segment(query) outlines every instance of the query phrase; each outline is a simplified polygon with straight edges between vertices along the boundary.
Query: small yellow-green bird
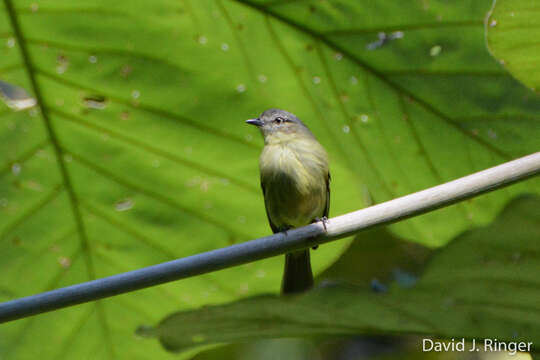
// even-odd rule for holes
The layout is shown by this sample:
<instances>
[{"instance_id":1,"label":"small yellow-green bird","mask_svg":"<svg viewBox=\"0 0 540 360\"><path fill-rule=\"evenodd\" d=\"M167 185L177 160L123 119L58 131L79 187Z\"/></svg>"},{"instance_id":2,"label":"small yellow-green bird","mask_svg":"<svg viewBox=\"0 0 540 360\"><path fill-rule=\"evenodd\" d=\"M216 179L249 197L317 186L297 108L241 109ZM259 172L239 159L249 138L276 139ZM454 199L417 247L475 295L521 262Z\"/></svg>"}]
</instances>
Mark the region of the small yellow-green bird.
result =
<instances>
[{"instance_id":1,"label":"small yellow-green bird","mask_svg":"<svg viewBox=\"0 0 540 360\"><path fill-rule=\"evenodd\" d=\"M270 109L263 112L259 118L245 121L259 128L264 138L264 147L259 160L261 185L264 197L266 212L271 228L274 233L306 225L319 220L325 221L329 213L330 191L330 177L327 153L304 123L294 115L286 111L278 109ZM309 248L286 254L284 274L282 284L282 293L295 293L305 291L313 285L313 277L310 263Z\"/></svg>"}]
</instances>

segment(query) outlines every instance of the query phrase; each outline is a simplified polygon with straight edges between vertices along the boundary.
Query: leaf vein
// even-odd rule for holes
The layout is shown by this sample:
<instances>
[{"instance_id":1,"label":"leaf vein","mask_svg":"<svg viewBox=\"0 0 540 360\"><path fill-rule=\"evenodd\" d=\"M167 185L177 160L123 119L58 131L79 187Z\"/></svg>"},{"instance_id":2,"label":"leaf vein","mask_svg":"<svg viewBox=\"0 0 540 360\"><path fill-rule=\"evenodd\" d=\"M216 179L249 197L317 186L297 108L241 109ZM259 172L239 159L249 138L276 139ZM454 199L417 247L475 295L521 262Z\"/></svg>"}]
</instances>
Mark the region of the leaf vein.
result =
<instances>
[{"instance_id":1,"label":"leaf vein","mask_svg":"<svg viewBox=\"0 0 540 360\"><path fill-rule=\"evenodd\" d=\"M49 139L44 139L16 158L8 161L4 166L0 166L0 177L4 176L8 172L9 172L11 168L14 163L23 164L35 154L39 150L46 146L49 142Z\"/></svg>"},{"instance_id":2,"label":"leaf vein","mask_svg":"<svg viewBox=\"0 0 540 360\"><path fill-rule=\"evenodd\" d=\"M81 205L85 208L92 214L106 222L125 233L130 235L140 242L147 245L163 254L168 260L176 259L178 256L173 253L169 250L163 247L150 238L140 233L122 222L112 218L111 216L107 215L102 211L97 209L96 207L85 201L81 201Z\"/></svg>"},{"instance_id":3,"label":"leaf vein","mask_svg":"<svg viewBox=\"0 0 540 360\"><path fill-rule=\"evenodd\" d=\"M95 279L95 269L90 254L88 241L84 223L78 204L78 200L71 181L56 132L49 117L48 111L43 98L40 87L36 78L36 68L28 51L26 42L14 7L11 0L5 0L5 5L12 28L19 45L19 50L38 104L41 108L41 116L47 132L54 149L60 174L63 180L63 186L66 190L68 195L70 205L75 222L78 231L81 247L84 253L85 263L88 273L90 279ZM106 327L104 313L100 312L99 302L95 302L98 308L99 318L103 327ZM109 353L113 354L112 344L107 336L105 342L108 347Z\"/></svg>"},{"instance_id":4,"label":"leaf vein","mask_svg":"<svg viewBox=\"0 0 540 360\"><path fill-rule=\"evenodd\" d=\"M22 341L29 330L33 325L36 319L40 319L36 316L26 319L26 323L25 323L15 337L14 336L15 340L7 347L7 351L4 354L6 359L10 358L12 353L18 349L19 345ZM57 286L57 285L66 272L61 267L57 273L52 279L49 283L42 291L47 291ZM72 265L77 255L78 250L76 253L72 254ZM76 233L76 228L72 226L71 234ZM60 238L62 239L69 235L69 231Z\"/></svg>"},{"instance_id":5,"label":"leaf vein","mask_svg":"<svg viewBox=\"0 0 540 360\"><path fill-rule=\"evenodd\" d=\"M425 109L433 114L439 119L451 125L456 130L464 134L490 151L505 159L512 159L510 155L487 141L475 137L471 134L467 133L460 125L434 106L404 88L389 78L382 72L362 60L350 51L340 46L323 34L307 27L276 12L259 4L246 0L231 0L242 4L255 10L266 14L293 28L302 33L309 35L313 38L319 40L327 46L342 54L357 64L361 68L370 73L375 77L387 84L396 91L408 97L416 102Z\"/></svg>"},{"instance_id":6,"label":"leaf vein","mask_svg":"<svg viewBox=\"0 0 540 360\"><path fill-rule=\"evenodd\" d=\"M380 72L386 76L422 76L426 77L431 76L443 76L447 77L456 76L461 76L494 77L506 77L507 73L503 71L475 70L440 70L418 69L400 69L396 70L385 70Z\"/></svg>"},{"instance_id":7,"label":"leaf vein","mask_svg":"<svg viewBox=\"0 0 540 360\"><path fill-rule=\"evenodd\" d=\"M179 65L161 58L132 50L128 50L100 47L94 47L80 46L73 44L62 43L57 41L52 41L32 38L28 38L27 43L34 45L46 46L49 48L53 48L59 50L78 52L82 52L88 54L105 54L135 58L161 64L171 68L174 68L182 72L186 70L182 68Z\"/></svg>"},{"instance_id":8,"label":"leaf vein","mask_svg":"<svg viewBox=\"0 0 540 360\"><path fill-rule=\"evenodd\" d=\"M63 188L63 184L58 184L51 189L43 198L34 205L24 211L22 215L7 225L0 233L0 242L4 240L10 233L27 220L54 200L60 193Z\"/></svg>"},{"instance_id":9,"label":"leaf vein","mask_svg":"<svg viewBox=\"0 0 540 360\"><path fill-rule=\"evenodd\" d=\"M4 75L10 72L23 68L23 64L19 63L14 64L7 65L4 67L0 68L0 74L3 75Z\"/></svg>"},{"instance_id":10,"label":"leaf vein","mask_svg":"<svg viewBox=\"0 0 540 360\"><path fill-rule=\"evenodd\" d=\"M302 95L304 96L317 116L321 124L326 128L326 132L331 138L335 146L342 155L342 157L347 163L349 168L354 171L360 176L356 167L352 162L350 158L346 153L341 144L341 142L334 134L329 127L323 116L323 115L316 102L306 86L299 73L297 66L287 52L273 28L268 15L265 15L265 21L269 34L275 45L278 50L279 51L294 75L299 86L302 91Z\"/></svg>"},{"instance_id":11,"label":"leaf vein","mask_svg":"<svg viewBox=\"0 0 540 360\"><path fill-rule=\"evenodd\" d=\"M162 203L177 209L206 223L211 224L223 230L239 239L250 239L248 235L238 232L225 223L208 216L192 209L184 206L172 200L165 196L153 191L132 183L109 171L101 167L73 152L65 149L76 161L106 178L107 178L121 185L155 200Z\"/></svg>"},{"instance_id":12,"label":"leaf vein","mask_svg":"<svg viewBox=\"0 0 540 360\"><path fill-rule=\"evenodd\" d=\"M237 27L235 27L232 18L226 9L221 0L216 0L216 3L220 11L223 15L232 33L234 38L238 45L241 54L248 71L249 76L254 83L256 80L256 76L253 64L250 59L247 51L238 31Z\"/></svg>"},{"instance_id":13,"label":"leaf vein","mask_svg":"<svg viewBox=\"0 0 540 360\"><path fill-rule=\"evenodd\" d=\"M324 32L320 34L327 36L334 36L349 35L364 34L384 32L405 31L410 31L432 29L451 28L474 27L484 27L484 20L469 20L467 21L437 22L433 23L404 24L385 27L371 28L359 28L343 29Z\"/></svg>"},{"instance_id":14,"label":"leaf vein","mask_svg":"<svg viewBox=\"0 0 540 360\"><path fill-rule=\"evenodd\" d=\"M339 93L328 64L320 47L320 43L317 38L315 47L320 60L329 81L333 96L338 104L343 117L348 124L356 142L364 155L367 163L372 169L379 183L383 187L390 198L394 198L395 195L386 182L383 177L372 158L368 150L365 146L358 133L354 124L352 123L351 118L344 104L339 95Z\"/></svg>"},{"instance_id":15,"label":"leaf vein","mask_svg":"<svg viewBox=\"0 0 540 360\"><path fill-rule=\"evenodd\" d=\"M226 179L231 183L236 185L252 193L259 194L259 189L241 180L227 175L215 170L203 166L199 164L180 157L172 153L153 146L142 141L137 140L114 131L86 121L77 117L63 112L51 106L51 111L63 119L100 133L106 133L112 138L134 147L170 160L174 162L218 178Z\"/></svg>"},{"instance_id":16,"label":"leaf vein","mask_svg":"<svg viewBox=\"0 0 540 360\"><path fill-rule=\"evenodd\" d=\"M41 69L36 69L36 72L41 75L66 86L94 93L103 95L112 101L118 103L136 110L144 111L162 118L172 120L201 131L206 134L210 133L216 136L221 137L240 144L259 149L260 147L246 140L239 136L214 128L203 125L193 120L164 110L140 103L138 105L134 105L131 101L120 98L86 86L66 79Z\"/></svg>"}]
</instances>

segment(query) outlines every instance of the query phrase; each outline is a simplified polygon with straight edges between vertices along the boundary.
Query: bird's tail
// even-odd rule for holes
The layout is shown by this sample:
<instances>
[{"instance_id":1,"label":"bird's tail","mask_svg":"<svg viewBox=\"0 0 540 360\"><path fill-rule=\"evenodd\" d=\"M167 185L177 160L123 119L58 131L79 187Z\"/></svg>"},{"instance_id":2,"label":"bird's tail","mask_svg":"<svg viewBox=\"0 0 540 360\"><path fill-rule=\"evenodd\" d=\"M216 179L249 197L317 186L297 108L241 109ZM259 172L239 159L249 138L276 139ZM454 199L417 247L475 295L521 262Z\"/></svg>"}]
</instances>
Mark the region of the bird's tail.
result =
<instances>
[{"instance_id":1,"label":"bird's tail","mask_svg":"<svg viewBox=\"0 0 540 360\"><path fill-rule=\"evenodd\" d=\"M285 259L285 266L282 284L282 293L285 294L297 293L305 291L309 289L313 286L313 278L311 266L309 249L297 251L291 253L287 253Z\"/></svg>"}]
</instances>

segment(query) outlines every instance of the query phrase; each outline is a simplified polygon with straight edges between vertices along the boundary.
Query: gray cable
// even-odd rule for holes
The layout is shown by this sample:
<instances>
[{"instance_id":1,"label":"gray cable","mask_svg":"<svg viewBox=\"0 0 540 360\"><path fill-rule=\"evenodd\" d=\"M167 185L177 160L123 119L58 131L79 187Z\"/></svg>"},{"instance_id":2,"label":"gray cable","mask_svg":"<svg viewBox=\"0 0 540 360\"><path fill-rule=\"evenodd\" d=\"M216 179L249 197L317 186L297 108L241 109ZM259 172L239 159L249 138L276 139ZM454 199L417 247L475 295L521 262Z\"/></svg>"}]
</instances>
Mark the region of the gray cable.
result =
<instances>
[{"instance_id":1,"label":"gray cable","mask_svg":"<svg viewBox=\"0 0 540 360\"><path fill-rule=\"evenodd\" d=\"M330 219L326 223L326 232L321 222L284 232L219 249L104 278L91 281L5 302L0 304L0 323L136 290L176 280L210 272L286 253L297 249L306 248L348 236L362 230L378 225L386 224L424 213L527 178L540 173L540 152L538 152L462 178L370 207Z\"/></svg>"}]
</instances>

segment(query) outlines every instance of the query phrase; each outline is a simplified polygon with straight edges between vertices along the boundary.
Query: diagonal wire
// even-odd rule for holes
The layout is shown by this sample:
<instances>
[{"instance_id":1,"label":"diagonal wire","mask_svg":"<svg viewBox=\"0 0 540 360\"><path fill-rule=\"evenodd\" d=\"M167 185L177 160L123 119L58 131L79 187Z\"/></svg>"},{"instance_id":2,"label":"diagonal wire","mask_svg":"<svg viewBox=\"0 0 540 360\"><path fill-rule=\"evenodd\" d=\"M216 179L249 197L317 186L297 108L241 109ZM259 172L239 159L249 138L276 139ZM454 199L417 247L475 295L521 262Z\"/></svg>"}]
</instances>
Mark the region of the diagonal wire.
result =
<instances>
[{"instance_id":1,"label":"diagonal wire","mask_svg":"<svg viewBox=\"0 0 540 360\"><path fill-rule=\"evenodd\" d=\"M325 224L318 222L299 228L222 248L151 266L23 298L0 303L0 322L5 322L61 308L116 295L180 279L187 278L303 249L336 240L374 227L391 223L422 214L536 176L540 174L540 151L467 176L424 190L327 220ZM453 280L464 281L453 276Z\"/></svg>"},{"instance_id":2,"label":"diagonal wire","mask_svg":"<svg viewBox=\"0 0 540 360\"><path fill-rule=\"evenodd\" d=\"M132 228L128 225L112 217L88 202L82 201L80 205L89 212L117 229L131 236L142 243L156 250L166 257L169 261L178 258L178 256L168 249L162 246L152 239ZM205 280L220 289L222 293L234 295L229 289L224 287L218 282L214 281L208 276ZM115 265L116 267L120 268L119 266ZM125 269L122 269L123 272Z\"/></svg>"},{"instance_id":3,"label":"diagonal wire","mask_svg":"<svg viewBox=\"0 0 540 360\"><path fill-rule=\"evenodd\" d=\"M389 141L381 121L380 120L379 114L371 89L369 82L369 73L363 71L364 86L365 88L367 101L376 119L376 122L380 132L386 144L386 148L389 148L388 152L394 163L399 172L402 173L402 179L404 179L409 189L413 189L406 172L402 168L398 159L397 158ZM405 222L405 223L413 234L415 234L415 237L420 238L421 230L417 228L416 224L411 221ZM353 124L351 124L351 129L353 128Z\"/></svg>"},{"instance_id":4,"label":"diagonal wire","mask_svg":"<svg viewBox=\"0 0 540 360\"><path fill-rule=\"evenodd\" d=\"M185 300L183 300L179 293L173 291L165 286L160 286L155 289L164 297L174 302L181 301L188 304ZM97 253L97 257L98 257L100 262L101 262L118 272L123 272L127 270L126 268L119 265L117 261L112 260L108 255L101 253Z\"/></svg>"},{"instance_id":5,"label":"diagonal wire","mask_svg":"<svg viewBox=\"0 0 540 360\"><path fill-rule=\"evenodd\" d=\"M435 165L431 160L416 127L413 122L409 113L408 113L406 105L402 95L398 93L397 95L400 108L403 115L402 118L406 124L411 134L414 141L419 149L419 153L423 159L435 179L437 183L443 182L443 177L435 166ZM471 219L467 215L466 205L464 203L460 203L455 206L462 210L460 212L463 216L466 222L471 222ZM466 143L465 145L465 150L467 155L470 155L470 151Z\"/></svg>"}]
</instances>

